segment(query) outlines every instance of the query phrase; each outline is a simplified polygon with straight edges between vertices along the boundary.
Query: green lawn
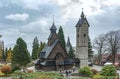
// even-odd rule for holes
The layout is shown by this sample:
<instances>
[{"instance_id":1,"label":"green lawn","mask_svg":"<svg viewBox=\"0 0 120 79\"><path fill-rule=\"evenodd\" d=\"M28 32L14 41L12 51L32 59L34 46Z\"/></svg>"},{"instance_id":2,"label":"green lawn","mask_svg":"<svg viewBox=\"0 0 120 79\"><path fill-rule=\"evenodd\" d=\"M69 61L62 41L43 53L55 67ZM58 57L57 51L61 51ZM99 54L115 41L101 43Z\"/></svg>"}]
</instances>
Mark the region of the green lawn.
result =
<instances>
[{"instance_id":1,"label":"green lawn","mask_svg":"<svg viewBox=\"0 0 120 79\"><path fill-rule=\"evenodd\" d=\"M69 78L65 78L61 76L60 75L58 72L32 72L34 73L24 74L23 73L23 78L21 79L71 79ZM71 78L74 79L90 79L88 78ZM20 78L15 78L15 77L14 75L12 79L18 79ZM17 74L16 75L17 77ZM19 73L19 75L20 75L20 74Z\"/></svg>"}]
</instances>

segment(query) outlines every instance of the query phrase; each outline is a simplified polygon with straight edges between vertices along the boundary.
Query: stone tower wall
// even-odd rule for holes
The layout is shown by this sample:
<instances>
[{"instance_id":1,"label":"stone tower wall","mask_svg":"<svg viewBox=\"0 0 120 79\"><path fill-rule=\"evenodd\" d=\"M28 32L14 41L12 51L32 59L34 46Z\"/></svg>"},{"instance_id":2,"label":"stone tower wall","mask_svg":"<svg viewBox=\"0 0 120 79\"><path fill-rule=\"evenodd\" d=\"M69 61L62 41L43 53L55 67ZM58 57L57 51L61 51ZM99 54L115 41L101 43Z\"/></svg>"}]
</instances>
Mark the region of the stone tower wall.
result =
<instances>
[{"instance_id":1,"label":"stone tower wall","mask_svg":"<svg viewBox=\"0 0 120 79\"><path fill-rule=\"evenodd\" d=\"M78 25L76 28L76 57L80 59L80 67L84 66L88 66L88 39L89 27L86 21L85 20L81 26Z\"/></svg>"}]
</instances>

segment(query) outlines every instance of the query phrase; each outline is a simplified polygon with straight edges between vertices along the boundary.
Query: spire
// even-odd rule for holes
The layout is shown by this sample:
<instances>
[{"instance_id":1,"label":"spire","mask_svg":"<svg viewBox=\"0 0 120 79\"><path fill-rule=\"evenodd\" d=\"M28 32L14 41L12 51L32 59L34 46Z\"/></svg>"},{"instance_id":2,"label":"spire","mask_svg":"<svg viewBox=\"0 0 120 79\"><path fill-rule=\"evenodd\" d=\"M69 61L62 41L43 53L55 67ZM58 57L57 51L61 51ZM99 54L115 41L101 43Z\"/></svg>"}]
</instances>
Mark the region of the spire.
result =
<instances>
[{"instance_id":1,"label":"spire","mask_svg":"<svg viewBox=\"0 0 120 79\"><path fill-rule=\"evenodd\" d=\"M70 42L69 36L67 42L66 46L69 47L70 47L71 43Z\"/></svg>"},{"instance_id":2,"label":"spire","mask_svg":"<svg viewBox=\"0 0 120 79\"><path fill-rule=\"evenodd\" d=\"M53 18L53 23L50 29L52 33L56 33L57 28L56 27L54 21L54 15Z\"/></svg>"},{"instance_id":3,"label":"spire","mask_svg":"<svg viewBox=\"0 0 120 79\"><path fill-rule=\"evenodd\" d=\"M86 17L84 16L83 7L82 9L81 18L82 18Z\"/></svg>"}]
</instances>

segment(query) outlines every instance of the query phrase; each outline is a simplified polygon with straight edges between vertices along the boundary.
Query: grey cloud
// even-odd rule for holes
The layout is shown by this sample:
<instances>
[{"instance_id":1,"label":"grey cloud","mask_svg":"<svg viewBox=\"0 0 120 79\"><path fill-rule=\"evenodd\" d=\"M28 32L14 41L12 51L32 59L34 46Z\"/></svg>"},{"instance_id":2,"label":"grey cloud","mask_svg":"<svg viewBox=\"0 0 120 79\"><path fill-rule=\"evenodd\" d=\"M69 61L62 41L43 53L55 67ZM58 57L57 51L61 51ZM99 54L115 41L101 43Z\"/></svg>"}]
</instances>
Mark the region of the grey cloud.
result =
<instances>
[{"instance_id":1,"label":"grey cloud","mask_svg":"<svg viewBox=\"0 0 120 79\"><path fill-rule=\"evenodd\" d=\"M92 5L89 7L91 8L91 12L93 12L97 11L97 7Z\"/></svg>"},{"instance_id":2,"label":"grey cloud","mask_svg":"<svg viewBox=\"0 0 120 79\"><path fill-rule=\"evenodd\" d=\"M25 13L20 14L18 13L14 14L10 14L6 16L5 15L5 19L16 21L25 21L29 18L29 14Z\"/></svg>"},{"instance_id":3,"label":"grey cloud","mask_svg":"<svg viewBox=\"0 0 120 79\"><path fill-rule=\"evenodd\" d=\"M80 0L71 0L72 2L77 3L83 4L84 3Z\"/></svg>"},{"instance_id":4,"label":"grey cloud","mask_svg":"<svg viewBox=\"0 0 120 79\"><path fill-rule=\"evenodd\" d=\"M96 37L98 35L102 33L105 33L112 30L118 30L120 26L120 19L119 12L120 6L116 7L109 7L105 5L106 6L102 6L101 8L104 12L101 14L100 14L93 16L92 15L89 17L90 25L91 25L90 30L90 35L92 39Z\"/></svg>"}]
</instances>

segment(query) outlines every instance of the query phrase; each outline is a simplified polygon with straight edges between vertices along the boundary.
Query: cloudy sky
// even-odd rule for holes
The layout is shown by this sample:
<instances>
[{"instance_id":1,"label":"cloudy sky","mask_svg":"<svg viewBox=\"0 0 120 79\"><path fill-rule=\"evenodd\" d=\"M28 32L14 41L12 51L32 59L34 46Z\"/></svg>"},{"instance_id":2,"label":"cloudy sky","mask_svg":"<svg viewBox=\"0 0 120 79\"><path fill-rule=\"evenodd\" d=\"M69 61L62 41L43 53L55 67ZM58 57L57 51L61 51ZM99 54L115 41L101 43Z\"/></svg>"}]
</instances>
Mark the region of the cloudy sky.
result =
<instances>
[{"instance_id":1,"label":"cloudy sky","mask_svg":"<svg viewBox=\"0 0 120 79\"><path fill-rule=\"evenodd\" d=\"M31 51L32 44L33 40L36 36L38 37L39 41L43 41L47 42L47 38L48 38L50 32L49 29L51 27L53 20L53 16L54 14L55 24L58 29L60 25L61 27L62 25L64 32L66 41L68 36L69 36L72 44L74 47L76 43L75 34L76 33L75 30L76 30L75 26L80 16L82 9L82 7L90 25L89 32L89 34L92 41L98 34L105 33L112 30L119 30L120 24L120 4L119 0L0 0L0 34L2 35L2 39L1 37L0 40L3 40L5 44L5 47L13 47L16 42L16 40L18 37L22 37L26 42L28 45L29 50Z\"/></svg>"}]
</instances>

